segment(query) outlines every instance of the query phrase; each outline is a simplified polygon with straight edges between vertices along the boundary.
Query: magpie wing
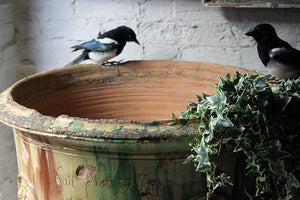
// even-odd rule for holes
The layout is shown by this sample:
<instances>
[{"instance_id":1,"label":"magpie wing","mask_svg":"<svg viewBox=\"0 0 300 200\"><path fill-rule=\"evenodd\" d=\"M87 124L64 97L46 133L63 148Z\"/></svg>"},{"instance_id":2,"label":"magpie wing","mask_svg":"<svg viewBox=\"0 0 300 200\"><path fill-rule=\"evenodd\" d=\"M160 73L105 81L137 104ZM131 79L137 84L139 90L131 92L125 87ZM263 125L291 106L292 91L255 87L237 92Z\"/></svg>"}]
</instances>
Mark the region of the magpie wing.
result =
<instances>
[{"instance_id":1,"label":"magpie wing","mask_svg":"<svg viewBox=\"0 0 300 200\"><path fill-rule=\"evenodd\" d=\"M280 62L288 64L293 65L299 66L300 69L300 51L296 49L292 48L286 49L288 48L281 47L283 48L276 48L271 50L270 55L271 58Z\"/></svg>"},{"instance_id":2,"label":"magpie wing","mask_svg":"<svg viewBox=\"0 0 300 200\"><path fill-rule=\"evenodd\" d=\"M87 42L85 42L79 45L72 46L71 48L74 48L74 51L81 49L86 50L95 51L99 51L103 52L104 51L108 51L117 48L117 43L113 42L109 43L102 43L99 41L94 39Z\"/></svg>"}]
</instances>

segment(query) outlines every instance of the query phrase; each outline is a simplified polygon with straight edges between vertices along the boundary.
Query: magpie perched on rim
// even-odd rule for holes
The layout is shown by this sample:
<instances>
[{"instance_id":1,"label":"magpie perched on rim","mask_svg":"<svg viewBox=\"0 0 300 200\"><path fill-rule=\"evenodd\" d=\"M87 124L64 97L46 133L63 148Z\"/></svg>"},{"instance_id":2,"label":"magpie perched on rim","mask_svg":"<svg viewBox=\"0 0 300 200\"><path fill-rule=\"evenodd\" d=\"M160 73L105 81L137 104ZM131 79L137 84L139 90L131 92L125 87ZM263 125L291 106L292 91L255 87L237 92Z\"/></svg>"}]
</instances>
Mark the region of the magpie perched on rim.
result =
<instances>
[{"instance_id":1,"label":"magpie perched on rim","mask_svg":"<svg viewBox=\"0 0 300 200\"><path fill-rule=\"evenodd\" d=\"M114 57L120 54L125 46L127 41L128 42L132 41L139 44L138 40L137 40L135 32L130 28L125 26L120 26L115 29L108 31L102 34L100 32L97 39L93 39L78 45L72 46L74 50L72 51L83 50L82 54L80 55L71 62L65 66L69 66L78 64L84 60L89 59L96 63L101 64Z\"/></svg>"},{"instance_id":2,"label":"magpie perched on rim","mask_svg":"<svg viewBox=\"0 0 300 200\"><path fill-rule=\"evenodd\" d=\"M258 24L252 30L248 31L245 35L252 36L257 43L257 48L259 57L263 64L269 69L271 74L275 77L281 79L297 79L300 75L300 51L294 48L288 43L278 37L276 32L273 26L269 24Z\"/></svg>"}]
</instances>

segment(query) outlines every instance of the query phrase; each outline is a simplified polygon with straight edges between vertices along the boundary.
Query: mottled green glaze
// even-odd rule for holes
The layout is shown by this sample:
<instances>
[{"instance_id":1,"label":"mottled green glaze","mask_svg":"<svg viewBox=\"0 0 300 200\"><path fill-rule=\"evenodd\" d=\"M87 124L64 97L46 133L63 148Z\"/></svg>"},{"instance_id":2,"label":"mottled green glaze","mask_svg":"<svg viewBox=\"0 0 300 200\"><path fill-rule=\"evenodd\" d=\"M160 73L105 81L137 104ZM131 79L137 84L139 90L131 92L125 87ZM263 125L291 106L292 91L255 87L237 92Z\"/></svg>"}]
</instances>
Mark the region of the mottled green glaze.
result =
<instances>
[{"instance_id":1,"label":"mottled green glaze","mask_svg":"<svg viewBox=\"0 0 300 200\"><path fill-rule=\"evenodd\" d=\"M47 174L46 178L55 181L50 183L55 187L56 193L47 193L49 199L57 198L62 199L110 199L114 200L143 199L177 199L179 200L205 193L201 175L198 173L194 173L194 169L192 165L183 165L182 163L187 154L175 152L179 143L175 142L170 148L169 153L161 153L160 150L163 145L159 142L151 143L147 143L146 148L141 144L132 142L129 144L135 146L131 152L124 152L124 148L120 148L120 151L110 148L111 145L127 145L128 143L108 141L106 145L108 151L105 153L96 146L91 148L82 150L70 149L63 149L53 144L46 144L42 141L47 139L42 137L37 138L31 137L29 133L15 129L15 135L20 173L20 177L26 177L26 181L20 178L20 188L24 187L32 193L31 196L37 196L37 199L47 199L44 191L50 188L42 187L44 179L36 179L36 174L32 174L31 168L42 174ZM47 157L43 159L37 152L46 151ZM87 171L78 172L79 166L84 166ZM146 152L150 145L153 149L157 149L157 152L150 151ZM32 191L28 185L35 185ZM52 167L53 172L47 170ZM29 159L26 159L25 153Z\"/></svg>"}]
</instances>

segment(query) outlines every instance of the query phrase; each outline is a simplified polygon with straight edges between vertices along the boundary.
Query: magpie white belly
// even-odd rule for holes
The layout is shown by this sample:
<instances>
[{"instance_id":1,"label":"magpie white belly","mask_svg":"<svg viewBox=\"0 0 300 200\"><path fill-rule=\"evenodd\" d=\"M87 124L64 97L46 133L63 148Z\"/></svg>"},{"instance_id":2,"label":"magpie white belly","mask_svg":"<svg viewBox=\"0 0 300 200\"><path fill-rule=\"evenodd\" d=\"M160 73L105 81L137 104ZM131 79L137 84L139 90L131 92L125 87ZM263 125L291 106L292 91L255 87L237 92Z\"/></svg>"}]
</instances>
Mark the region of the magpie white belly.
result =
<instances>
[{"instance_id":1,"label":"magpie white belly","mask_svg":"<svg viewBox=\"0 0 300 200\"><path fill-rule=\"evenodd\" d=\"M269 69L271 74L276 77L282 79L292 79L297 78L300 74L300 66L297 66L289 65L279 62L275 60L270 60L268 64L267 63L267 68Z\"/></svg>"},{"instance_id":2,"label":"magpie white belly","mask_svg":"<svg viewBox=\"0 0 300 200\"><path fill-rule=\"evenodd\" d=\"M114 49L114 50L102 52L98 51L91 51L88 55L91 60L96 63L101 64L102 64L108 60L116 56L117 50L118 49Z\"/></svg>"}]
</instances>

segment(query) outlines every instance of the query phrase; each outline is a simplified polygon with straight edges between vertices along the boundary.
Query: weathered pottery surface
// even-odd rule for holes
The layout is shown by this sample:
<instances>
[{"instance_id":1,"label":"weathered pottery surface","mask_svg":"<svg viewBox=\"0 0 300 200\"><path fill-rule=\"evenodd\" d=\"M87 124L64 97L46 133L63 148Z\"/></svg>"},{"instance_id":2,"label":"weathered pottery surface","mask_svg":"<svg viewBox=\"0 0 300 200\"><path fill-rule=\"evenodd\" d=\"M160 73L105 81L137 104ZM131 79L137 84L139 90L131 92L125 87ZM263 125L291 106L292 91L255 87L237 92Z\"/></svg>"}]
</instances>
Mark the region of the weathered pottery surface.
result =
<instances>
[{"instance_id":1,"label":"weathered pottery surface","mask_svg":"<svg viewBox=\"0 0 300 200\"><path fill-rule=\"evenodd\" d=\"M218 82L218 74L224 76L227 72L234 73L238 68L199 62L135 61L119 66L120 76L114 67L91 65L80 65L53 70L33 75L18 82L8 89L0 94L0 120L13 128L17 150L19 171L18 181L19 193L19 199L42 200L83 200L87 199L96 200L177 200L188 199L206 193L202 175L194 171L194 166L190 164L185 165L181 164L190 152L189 143L198 132L196 124L188 124L184 121L175 124L170 120L173 113L184 110L189 101L196 101L196 94L207 93L211 95L214 91L213 83ZM246 71L239 69L242 73Z\"/></svg>"}]
</instances>

